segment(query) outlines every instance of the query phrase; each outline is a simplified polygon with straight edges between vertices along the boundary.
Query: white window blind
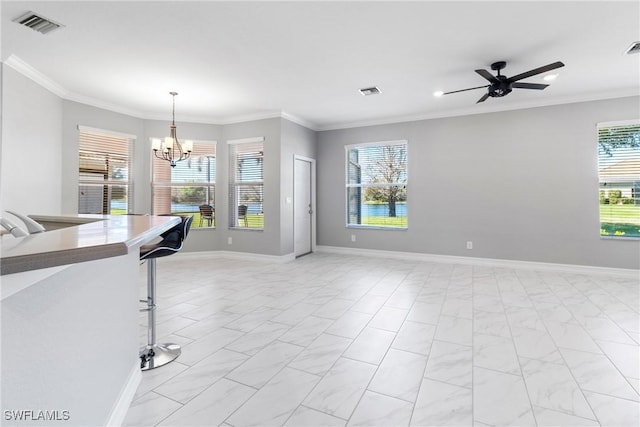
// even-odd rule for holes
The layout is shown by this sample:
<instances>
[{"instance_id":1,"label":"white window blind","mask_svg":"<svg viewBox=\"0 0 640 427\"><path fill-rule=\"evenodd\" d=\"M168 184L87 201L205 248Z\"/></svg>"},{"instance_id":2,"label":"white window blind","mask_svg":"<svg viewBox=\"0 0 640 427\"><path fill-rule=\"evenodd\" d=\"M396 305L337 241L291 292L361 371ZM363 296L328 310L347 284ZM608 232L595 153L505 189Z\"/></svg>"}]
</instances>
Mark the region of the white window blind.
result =
<instances>
[{"instance_id":1,"label":"white window blind","mask_svg":"<svg viewBox=\"0 0 640 427\"><path fill-rule=\"evenodd\" d=\"M263 138L256 138L256 141L229 143L229 228L264 229L264 214L263 210L264 198L264 151Z\"/></svg>"},{"instance_id":2,"label":"white window blind","mask_svg":"<svg viewBox=\"0 0 640 427\"><path fill-rule=\"evenodd\" d=\"M216 141L194 141L192 153L188 159L176 163L175 167L171 167L168 161L152 157L153 213L157 215L164 214L187 215L194 215L193 227L215 227L215 193L216 171Z\"/></svg>"},{"instance_id":3,"label":"white window blind","mask_svg":"<svg viewBox=\"0 0 640 427\"><path fill-rule=\"evenodd\" d=\"M79 127L79 182L78 213L85 214L126 214L132 210L131 202L133 193L131 181L131 169L132 161L133 137L98 130Z\"/></svg>"},{"instance_id":4,"label":"white window blind","mask_svg":"<svg viewBox=\"0 0 640 427\"><path fill-rule=\"evenodd\" d=\"M616 123L604 123L598 125L598 161L599 183L600 217L600 236L619 238L640 238L640 121Z\"/></svg>"},{"instance_id":5,"label":"white window blind","mask_svg":"<svg viewBox=\"0 0 640 427\"><path fill-rule=\"evenodd\" d=\"M407 194L406 187L408 182L407 165L407 141L393 141L346 146L346 179L347 227L399 228L406 229L408 224L407 205Z\"/></svg>"}]
</instances>

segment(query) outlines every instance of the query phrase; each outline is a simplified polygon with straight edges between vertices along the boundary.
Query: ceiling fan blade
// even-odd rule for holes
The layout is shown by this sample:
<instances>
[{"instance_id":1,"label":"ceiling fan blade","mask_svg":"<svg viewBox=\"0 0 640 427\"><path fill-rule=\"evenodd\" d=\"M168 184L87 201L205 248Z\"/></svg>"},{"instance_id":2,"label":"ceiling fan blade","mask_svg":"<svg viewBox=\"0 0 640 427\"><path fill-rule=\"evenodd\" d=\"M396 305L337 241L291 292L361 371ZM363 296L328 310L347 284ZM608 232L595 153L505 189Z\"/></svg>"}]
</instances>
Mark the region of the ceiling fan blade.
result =
<instances>
[{"instance_id":1,"label":"ceiling fan blade","mask_svg":"<svg viewBox=\"0 0 640 427\"><path fill-rule=\"evenodd\" d=\"M525 83L519 83L517 82L512 84L511 88L529 89L542 90L549 86L549 85L545 84Z\"/></svg>"},{"instance_id":2,"label":"ceiling fan blade","mask_svg":"<svg viewBox=\"0 0 640 427\"><path fill-rule=\"evenodd\" d=\"M451 94L456 93L472 90L478 89L481 88L485 88L489 86L490 85L483 85L485 86L481 86L465 89L459 90L447 92L443 93L443 95Z\"/></svg>"},{"instance_id":3,"label":"ceiling fan blade","mask_svg":"<svg viewBox=\"0 0 640 427\"><path fill-rule=\"evenodd\" d=\"M488 92L484 94L476 103L480 103L485 101L489 96L489 93Z\"/></svg>"},{"instance_id":4,"label":"ceiling fan blade","mask_svg":"<svg viewBox=\"0 0 640 427\"><path fill-rule=\"evenodd\" d=\"M506 79L510 82L514 82L520 80L539 74L559 68L563 67L565 65L559 61L554 63L531 70Z\"/></svg>"},{"instance_id":5,"label":"ceiling fan blade","mask_svg":"<svg viewBox=\"0 0 640 427\"><path fill-rule=\"evenodd\" d=\"M496 83L500 81L499 80L489 72L486 70L482 69L478 69L474 71L477 73L487 80L492 83Z\"/></svg>"}]
</instances>

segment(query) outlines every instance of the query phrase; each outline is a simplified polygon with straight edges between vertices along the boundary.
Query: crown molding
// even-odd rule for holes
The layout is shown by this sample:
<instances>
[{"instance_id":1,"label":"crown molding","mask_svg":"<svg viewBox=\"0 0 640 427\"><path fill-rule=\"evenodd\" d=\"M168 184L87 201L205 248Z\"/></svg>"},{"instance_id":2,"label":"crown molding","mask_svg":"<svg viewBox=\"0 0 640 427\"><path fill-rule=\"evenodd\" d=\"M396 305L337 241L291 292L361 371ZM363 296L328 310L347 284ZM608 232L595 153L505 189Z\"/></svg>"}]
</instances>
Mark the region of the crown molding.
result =
<instances>
[{"instance_id":1,"label":"crown molding","mask_svg":"<svg viewBox=\"0 0 640 427\"><path fill-rule=\"evenodd\" d=\"M640 96L639 88L628 88L612 91L588 93L580 96L559 98L554 100L539 101L528 101L505 105L498 104L474 106L442 112L390 117L386 118L324 125L319 125L283 111L270 111L251 114L217 118L206 116L181 116L179 121L216 125L226 125L275 118L282 118L314 131L326 131L401 123L434 119L501 112L551 106L636 96ZM55 81L37 70L12 53L4 62L13 69L63 99L146 120L167 120L167 116L128 108L121 105L109 103L98 99L71 92Z\"/></svg>"},{"instance_id":2,"label":"crown molding","mask_svg":"<svg viewBox=\"0 0 640 427\"><path fill-rule=\"evenodd\" d=\"M441 112L413 115L391 117L389 118L331 124L320 126L314 130L321 131L327 131L372 126L392 124L400 123L443 118L474 115L519 110L542 107L603 100L610 99L640 96L640 91L636 88L625 89L603 92L588 93L580 96L559 98L551 101L528 101L505 105L482 106L482 111L477 109L481 107L475 105L471 107Z\"/></svg>"},{"instance_id":3,"label":"crown molding","mask_svg":"<svg viewBox=\"0 0 640 427\"><path fill-rule=\"evenodd\" d=\"M320 127L314 123L308 121L301 118L285 112L282 112L281 115L282 118L314 131L319 131Z\"/></svg>"},{"instance_id":4,"label":"crown molding","mask_svg":"<svg viewBox=\"0 0 640 427\"><path fill-rule=\"evenodd\" d=\"M19 73L63 99L125 115L131 116L139 119L164 121L168 120L166 115L128 108L118 104L109 103L102 100L75 93L68 90L12 53L4 62L7 65ZM219 118L204 116L198 116L180 115L179 120L185 122L218 125L225 125L274 118L283 118L313 130L317 130L315 124L281 111L269 111L259 113Z\"/></svg>"},{"instance_id":5,"label":"crown molding","mask_svg":"<svg viewBox=\"0 0 640 427\"><path fill-rule=\"evenodd\" d=\"M281 118L281 112L277 111L265 111L267 112L262 112L243 115L232 116L224 118L218 119L218 124L222 125L226 125L246 122L249 121L254 121L268 119L277 118Z\"/></svg>"},{"instance_id":6,"label":"crown molding","mask_svg":"<svg viewBox=\"0 0 640 427\"><path fill-rule=\"evenodd\" d=\"M12 53L4 62L7 65L19 73L28 78L58 96L65 99L70 94L64 87L37 70Z\"/></svg>"},{"instance_id":7,"label":"crown molding","mask_svg":"<svg viewBox=\"0 0 640 427\"><path fill-rule=\"evenodd\" d=\"M145 114L144 112L137 110L124 107L120 105L106 102L105 101L71 92L67 92L67 96L62 97L68 101L75 102L93 107L102 109L121 114L142 119L148 119L149 114ZM162 119L168 119L165 115Z\"/></svg>"}]
</instances>

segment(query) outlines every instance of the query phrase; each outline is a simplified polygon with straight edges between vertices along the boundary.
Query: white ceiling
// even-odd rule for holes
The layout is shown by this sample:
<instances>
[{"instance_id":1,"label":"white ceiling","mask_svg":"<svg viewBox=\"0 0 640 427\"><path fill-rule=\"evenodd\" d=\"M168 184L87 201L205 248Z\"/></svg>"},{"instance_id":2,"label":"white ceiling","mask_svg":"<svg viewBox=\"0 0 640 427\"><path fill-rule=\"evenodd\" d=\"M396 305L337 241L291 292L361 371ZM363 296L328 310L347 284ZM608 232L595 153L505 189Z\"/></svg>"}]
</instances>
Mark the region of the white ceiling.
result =
<instances>
[{"instance_id":1,"label":"white ceiling","mask_svg":"<svg viewBox=\"0 0 640 427\"><path fill-rule=\"evenodd\" d=\"M2 1L2 60L41 81L63 97L145 118L170 119L171 99L168 91L176 90L176 120L226 123L281 114L316 130L386 122L484 112L640 94L640 54L625 55L626 47L640 39L640 2L460 1L367 2L361 1L320 2L110 1ZM434 98L435 90L451 91L488 83L473 71L499 60L507 60L507 77L560 60L566 64L550 87L543 91L517 89L505 98L490 98L482 104L474 104L484 93L482 89ZM66 26L45 36L10 21L29 9ZM357 89L377 85L383 93L365 97ZM523 81L543 84L540 75Z\"/></svg>"}]
</instances>

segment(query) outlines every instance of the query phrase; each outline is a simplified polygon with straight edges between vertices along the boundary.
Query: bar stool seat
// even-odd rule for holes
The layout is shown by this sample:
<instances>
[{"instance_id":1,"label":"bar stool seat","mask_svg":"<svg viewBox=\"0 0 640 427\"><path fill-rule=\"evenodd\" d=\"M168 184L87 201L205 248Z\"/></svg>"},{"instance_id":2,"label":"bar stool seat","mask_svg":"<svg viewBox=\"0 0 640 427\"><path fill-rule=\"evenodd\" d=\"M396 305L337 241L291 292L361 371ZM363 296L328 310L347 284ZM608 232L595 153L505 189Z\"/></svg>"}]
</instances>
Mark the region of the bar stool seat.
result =
<instances>
[{"instance_id":1,"label":"bar stool seat","mask_svg":"<svg viewBox=\"0 0 640 427\"><path fill-rule=\"evenodd\" d=\"M140 350L141 369L144 371L162 366L176 359L181 353L180 345L174 344L156 344L156 327L155 320L156 298L156 259L174 254L180 251L191 227L193 216L183 216L180 223L159 236L163 239L157 243L144 245L140 249L140 261L147 261L147 300L140 300L148 305L142 311L148 311L148 336L147 345Z\"/></svg>"}]
</instances>

